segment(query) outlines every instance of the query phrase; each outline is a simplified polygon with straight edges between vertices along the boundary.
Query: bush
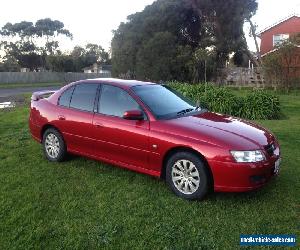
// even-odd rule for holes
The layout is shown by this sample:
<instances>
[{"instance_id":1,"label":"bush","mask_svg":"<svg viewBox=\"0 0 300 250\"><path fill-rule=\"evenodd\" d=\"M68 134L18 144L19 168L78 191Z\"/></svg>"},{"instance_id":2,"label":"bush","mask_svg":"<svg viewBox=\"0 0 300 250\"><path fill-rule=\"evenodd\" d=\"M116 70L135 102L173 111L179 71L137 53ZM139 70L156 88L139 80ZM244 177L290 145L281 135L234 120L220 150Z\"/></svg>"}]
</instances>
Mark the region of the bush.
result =
<instances>
[{"instance_id":1,"label":"bush","mask_svg":"<svg viewBox=\"0 0 300 250\"><path fill-rule=\"evenodd\" d=\"M280 107L279 98L276 96L265 91L261 90L255 90L246 96L243 100L243 104L241 110L240 116L245 118L252 119L278 119L280 116Z\"/></svg>"},{"instance_id":2,"label":"bush","mask_svg":"<svg viewBox=\"0 0 300 250\"><path fill-rule=\"evenodd\" d=\"M263 90L255 90L245 96L241 97L236 96L231 92L229 88L223 87L217 87L210 84L196 84L192 85L186 83L172 82L167 84L172 88L183 94L185 96L193 100L202 106L207 108L212 111L222 113L247 119L278 119L280 116L280 105L278 97L270 93Z\"/></svg>"},{"instance_id":3,"label":"bush","mask_svg":"<svg viewBox=\"0 0 300 250\"><path fill-rule=\"evenodd\" d=\"M228 89L224 88L212 88L208 90L207 91L200 100L201 105L202 103L210 110L222 113L236 116L239 114L240 106L240 101L238 97L231 93Z\"/></svg>"},{"instance_id":4,"label":"bush","mask_svg":"<svg viewBox=\"0 0 300 250\"><path fill-rule=\"evenodd\" d=\"M171 82L167 84L169 86L182 94L187 97L195 101L200 101L203 96L204 93L214 88L212 84L207 84L205 87L205 84L194 84L175 82Z\"/></svg>"}]
</instances>

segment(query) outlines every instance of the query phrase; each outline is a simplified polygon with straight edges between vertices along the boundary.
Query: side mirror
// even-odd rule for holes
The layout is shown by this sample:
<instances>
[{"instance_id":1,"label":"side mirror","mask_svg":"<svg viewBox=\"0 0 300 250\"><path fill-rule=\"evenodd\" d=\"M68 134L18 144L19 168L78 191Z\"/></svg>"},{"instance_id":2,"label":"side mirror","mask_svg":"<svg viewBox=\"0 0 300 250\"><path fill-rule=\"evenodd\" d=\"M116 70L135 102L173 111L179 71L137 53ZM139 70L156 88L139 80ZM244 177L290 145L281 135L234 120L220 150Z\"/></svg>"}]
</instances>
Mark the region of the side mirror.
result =
<instances>
[{"instance_id":1,"label":"side mirror","mask_svg":"<svg viewBox=\"0 0 300 250\"><path fill-rule=\"evenodd\" d=\"M130 111L125 111L123 115L123 118L129 120L144 120L144 116L142 112L143 111L137 110L128 110Z\"/></svg>"}]
</instances>

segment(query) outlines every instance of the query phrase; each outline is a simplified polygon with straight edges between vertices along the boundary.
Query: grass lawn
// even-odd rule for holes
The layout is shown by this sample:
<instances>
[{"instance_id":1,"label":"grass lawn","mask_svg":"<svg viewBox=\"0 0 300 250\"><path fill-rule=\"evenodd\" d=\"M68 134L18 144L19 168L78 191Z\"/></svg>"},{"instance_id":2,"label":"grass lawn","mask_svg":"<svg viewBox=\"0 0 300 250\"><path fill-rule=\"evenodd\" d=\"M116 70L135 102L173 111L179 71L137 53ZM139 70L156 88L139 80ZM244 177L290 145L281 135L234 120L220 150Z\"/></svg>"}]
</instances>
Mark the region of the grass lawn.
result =
<instances>
[{"instance_id":1,"label":"grass lawn","mask_svg":"<svg viewBox=\"0 0 300 250\"><path fill-rule=\"evenodd\" d=\"M0 90L3 89L21 88L26 87L43 87L58 86L62 86L65 84L61 83L0 83Z\"/></svg>"},{"instance_id":2,"label":"grass lawn","mask_svg":"<svg viewBox=\"0 0 300 250\"><path fill-rule=\"evenodd\" d=\"M274 121L258 121L275 133L281 143L283 159L280 176L258 191L243 194L223 193L211 194L203 202L191 202L180 199L171 193L164 182L151 177L79 157L72 157L64 163L49 163L44 159L40 145L31 139L27 128L28 107L20 107L12 111L0 111L0 249L27 249L31 248L48 249L172 249L239 249L239 234L296 234L299 246L300 215L300 155L299 151L300 139L300 97L296 95L280 95L285 119Z\"/></svg>"}]
</instances>

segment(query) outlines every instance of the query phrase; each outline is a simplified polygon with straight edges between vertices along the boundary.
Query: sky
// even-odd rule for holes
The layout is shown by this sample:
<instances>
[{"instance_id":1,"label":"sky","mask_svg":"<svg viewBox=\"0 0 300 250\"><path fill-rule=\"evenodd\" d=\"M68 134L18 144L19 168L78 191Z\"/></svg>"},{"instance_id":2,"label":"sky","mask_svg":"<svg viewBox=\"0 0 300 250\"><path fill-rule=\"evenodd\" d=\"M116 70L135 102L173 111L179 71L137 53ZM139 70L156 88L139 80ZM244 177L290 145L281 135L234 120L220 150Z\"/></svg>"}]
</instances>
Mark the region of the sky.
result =
<instances>
[{"instance_id":1,"label":"sky","mask_svg":"<svg viewBox=\"0 0 300 250\"><path fill-rule=\"evenodd\" d=\"M252 18L253 22L257 25L257 32L261 31L264 29L293 14L297 14L300 15L300 0L258 0L258 9L255 16ZM250 50L255 51L255 45L252 37L247 36L247 40L248 46ZM244 30L246 35L250 34L249 33L249 25L245 24Z\"/></svg>"},{"instance_id":2,"label":"sky","mask_svg":"<svg viewBox=\"0 0 300 250\"><path fill-rule=\"evenodd\" d=\"M0 27L9 22L13 23L25 20L35 22L36 20L48 17L52 19L56 19L61 21L65 24L65 28L69 29L73 34L74 38L72 42L67 39L63 39L60 44L62 49L70 49L75 45L84 45L89 42L99 44L107 50L110 48L110 44L112 37L112 30L117 29L120 23L126 21L127 16L136 12L143 10L145 6L154 2L154 0L99 0L79 1L53 0L49 1L33 0L11 0L7 1L1 1ZM300 14L300 0L258 0L259 7L256 16L252 19L258 26L258 31L273 24L291 14L296 13ZM248 45L251 50L255 50L253 39L247 38ZM248 33L248 28L245 24L245 32Z\"/></svg>"}]
</instances>

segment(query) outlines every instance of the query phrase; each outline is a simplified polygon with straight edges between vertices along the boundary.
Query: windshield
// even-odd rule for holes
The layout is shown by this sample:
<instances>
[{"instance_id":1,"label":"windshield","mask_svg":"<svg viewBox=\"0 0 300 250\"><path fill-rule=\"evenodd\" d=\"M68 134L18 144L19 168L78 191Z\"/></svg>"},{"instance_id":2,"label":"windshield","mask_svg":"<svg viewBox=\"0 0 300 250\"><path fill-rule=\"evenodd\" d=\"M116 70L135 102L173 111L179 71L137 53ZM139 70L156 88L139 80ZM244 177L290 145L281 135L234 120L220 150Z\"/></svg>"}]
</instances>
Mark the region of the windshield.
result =
<instances>
[{"instance_id":1,"label":"windshield","mask_svg":"<svg viewBox=\"0 0 300 250\"><path fill-rule=\"evenodd\" d=\"M132 88L136 95L140 97L143 102L148 106L157 119L169 119L188 114L195 112L199 112L199 111L195 104L190 100L184 97L180 94L174 90L166 86L153 84L154 85L148 85L136 86L132 87Z\"/></svg>"}]
</instances>

